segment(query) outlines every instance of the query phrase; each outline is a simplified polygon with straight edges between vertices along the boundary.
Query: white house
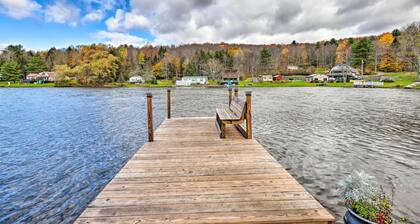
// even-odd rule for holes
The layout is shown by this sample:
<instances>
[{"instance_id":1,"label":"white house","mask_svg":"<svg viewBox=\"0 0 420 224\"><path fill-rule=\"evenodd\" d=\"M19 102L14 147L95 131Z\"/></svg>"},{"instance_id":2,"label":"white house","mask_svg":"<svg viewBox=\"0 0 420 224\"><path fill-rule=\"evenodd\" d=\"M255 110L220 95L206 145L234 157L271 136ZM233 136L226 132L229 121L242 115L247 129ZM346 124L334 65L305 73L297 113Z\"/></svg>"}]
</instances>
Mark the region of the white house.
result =
<instances>
[{"instance_id":1,"label":"white house","mask_svg":"<svg viewBox=\"0 0 420 224\"><path fill-rule=\"evenodd\" d=\"M57 74L54 72L47 72L46 71L39 73L39 74L38 78L43 80L47 82L53 82L57 81Z\"/></svg>"},{"instance_id":2,"label":"white house","mask_svg":"<svg viewBox=\"0 0 420 224\"><path fill-rule=\"evenodd\" d=\"M262 77L262 81L266 82L273 81L273 79L272 75L263 75Z\"/></svg>"},{"instance_id":3,"label":"white house","mask_svg":"<svg viewBox=\"0 0 420 224\"><path fill-rule=\"evenodd\" d=\"M49 72L43 71L45 72L35 73L31 73L27 75L26 76L26 81L29 82L53 82L57 81L57 74L54 72Z\"/></svg>"},{"instance_id":4,"label":"white house","mask_svg":"<svg viewBox=\"0 0 420 224\"><path fill-rule=\"evenodd\" d=\"M176 82L176 86L187 86L200 84L198 85L204 85L208 83L208 78L205 76L183 76L181 80L177 80Z\"/></svg>"},{"instance_id":5,"label":"white house","mask_svg":"<svg viewBox=\"0 0 420 224\"><path fill-rule=\"evenodd\" d=\"M285 68L288 70L294 71L299 70L299 66L291 65L289 65Z\"/></svg>"},{"instance_id":6,"label":"white house","mask_svg":"<svg viewBox=\"0 0 420 224\"><path fill-rule=\"evenodd\" d=\"M129 78L129 83L134 83L138 84L140 83L144 83L144 79L140 76L133 76Z\"/></svg>"},{"instance_id":7,"label":"white house","mask_svg":"<svg viewBox=\"0 0 420 224\"><path fill-rule=\"evenodd\" d=\"M307 82L311 82L315 81L322 82L328 81L328 75L322 74L314 74L307 76L306 79Z\"/></svg>"}]
</instances>

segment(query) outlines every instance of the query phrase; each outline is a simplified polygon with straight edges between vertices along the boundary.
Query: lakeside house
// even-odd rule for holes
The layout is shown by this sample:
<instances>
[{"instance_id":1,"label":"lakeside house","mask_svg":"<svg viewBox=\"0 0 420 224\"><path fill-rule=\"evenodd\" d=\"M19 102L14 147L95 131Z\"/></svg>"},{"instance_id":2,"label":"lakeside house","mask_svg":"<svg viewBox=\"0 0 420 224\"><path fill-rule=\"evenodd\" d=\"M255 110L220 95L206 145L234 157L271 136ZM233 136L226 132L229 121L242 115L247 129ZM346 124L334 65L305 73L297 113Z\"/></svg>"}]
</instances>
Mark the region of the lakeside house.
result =
<instances>
[{"instance_id":1,"label":"lakeside house","mask_svg":"<svg viewBox=\"0 0 420 224\"><path fill-rule=\"evenodd\" d=\"M305 78L307 82L324 82L328 81L328 75L322 74L314 74L310 75Z\"/></svg>"},{"instance_id":2,"label":"lakeside house","mask_svg":"<svg viewBox=\"0 0 420 224\"><path fill-rule=\"evenodd\" d=\"M252 81L255 83L260 82L269 82L273 81L273 76L271 75L261 75L259 76L253 77Z\"/></svg>"},{"instance_id":3,"label":"lakeside house","mask_svg":"<svg viewBox=\"0 0 420 224\"><path fill-rule=\"evenodd\" d=\"M53 82L57 81L58 76L55 72L51 72L45 71L44 72L36 73L31 73L27 75L26 76L25 82L33 83L34 82L42 83L47 82Z\"/></svg>"},{"instance_id":4,"label":"lakeside house","mask_svg":"<svg viewBox=\"0 0 420 224\"><path fill-rule=\"evenodd\" d=\"M230 80L231 84L235 84L238 85L239 83L239 72L236 70L232 70L234 71L225 71L222 75L222 79L221 84L227 84Z\"/></svg>"},{"instance_id":5,"label":"lakeside house","mask_svg":"<svg viewBox=\"0 0 420 224\"><path fill-rule=\"evenodd\" d=\"M183 76L181 80L177 80L176 82L176 86L182 86L199 85L203 85L208 84L208 77L206 76Z\"/></svg>"},{"instance_id":6,"label":"lakeside house","mask_svg":"<svg viewBox=\"0 0 420 224\"><path fill-rule=\"evenodd\" d=\"M286 70L292 71L296 71L300 69L299 66L292 65L288 65L287 67L286 65Z\"/></svg>"},{"instance_id":7,"label":"lakeside house","mask_svg":"<svg viewBox=\"0 0 420 224\"><path fill-rule=\"evenodd\" d=\"M334 80L344 82L348 82L356 78L358 73L356 69L348 65L344 64L341 64L334 66L330 71L329 75L328 73L329 78L333 78Z\"/></svg>"},{"instance_id":8,"label":"lakeside house","mask_svg":"<svg viewBox=\"0 0 420 224\"><path fill-rule=\"evenodd\" d=\"M262 81L266 82L270 82L273 81L273 76L271 75L263 75L262 77Z\"/></svg>"},{"instance_id":9,"label":"lakeside house","mask_svg":"<svg viewBox=\"0 0 420 224\"><path fill-rule=\"evenodd\" d=\"M308 76L302 75L290 75L286 76L283 76L283 80L292 81L306 81L306 77Z\"/></svg>"},{"instance_id":10,"label":"lakeside house","mask_svg":"<svg viewBox=\"0 0 420 224\"><path fill-rule=\"evenodd\" d=\"M137 84L141 84L144 83L144 79L140 76L133 76L129 78L129 83Z\"/></svg>"}]
</instances>

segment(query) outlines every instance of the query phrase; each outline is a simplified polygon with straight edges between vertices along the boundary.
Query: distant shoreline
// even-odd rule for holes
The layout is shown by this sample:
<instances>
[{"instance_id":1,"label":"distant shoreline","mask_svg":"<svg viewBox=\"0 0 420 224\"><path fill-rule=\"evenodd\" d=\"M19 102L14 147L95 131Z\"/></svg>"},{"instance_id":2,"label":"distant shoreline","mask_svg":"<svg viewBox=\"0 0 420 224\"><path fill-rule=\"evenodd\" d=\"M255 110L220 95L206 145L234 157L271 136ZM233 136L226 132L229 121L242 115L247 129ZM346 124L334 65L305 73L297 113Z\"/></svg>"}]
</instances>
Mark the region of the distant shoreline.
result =
<instances>
[{"instance_id":1,"label":"distant shoreline","mask_svg":"<svg viewBox=\"0 0 420 224\"><path fill-rule=\"evenodd\" d=\"M4 85L0 85L0 88L12 88L16 89L23 88L93 88L102 89L125 88L172 88L189 89L212 88L227 88L226 86L220 85L214 86L216 85L186 86L162 85L152 85L154 84L146 85L142 85L128 84L117 85L91 86L55 86L54 83L48 83L46 84L13 84L9 86ZM327 83L324 85L319 85L319 83L305 83L307 84L296 83L283 85L279 84L263 83L256 83L255 85L243 86L245 85L240 85L230 86L233 88L288 88L310 87L337 88L357 88L359 87L354 87L352 83ZM403 86L390 86L385 85L381 87L373 87L379 89L408 89ZM420 89L420 85L416 87L411 89Z\"/></svg>"},{"instance_id":2,"label":"distant shoreline","mask_svg":"<svg viewBox=\"0 0 420 224\"><path fill-rule=\"evenodd\" d=\"M63 85L57 85L57 83L46 83L42 84L28 83L17 83L10 82L2 81L0 83L0 88L72 88L131 88L135 87L144 88L216 88L226 88L225 86L219 85L214 81L210 81L210 84L204 85L195 85L183 87L175 87L173 80L158 80L156 84L132 84L127 82L119 83L111 83L100 86L85 86L75 83L66 83ZM233 88L238 87L240 88L245 87L254 87L258 88L271 87L331 87L350 88L354 88L352 82L345 82L347 83L337 82L317 83L301 81L283 81L261 82L254 83L249 79L239 82L239 85L233 86ZM392 82L384 82L384 85L376 88L388 88L401 89L417 81L418 75L412 72L401 72L399 73L387 73L386 77L392 77ZM412 89L420 89L420 85L419 85Z\"/></svg>"}]
</instances>

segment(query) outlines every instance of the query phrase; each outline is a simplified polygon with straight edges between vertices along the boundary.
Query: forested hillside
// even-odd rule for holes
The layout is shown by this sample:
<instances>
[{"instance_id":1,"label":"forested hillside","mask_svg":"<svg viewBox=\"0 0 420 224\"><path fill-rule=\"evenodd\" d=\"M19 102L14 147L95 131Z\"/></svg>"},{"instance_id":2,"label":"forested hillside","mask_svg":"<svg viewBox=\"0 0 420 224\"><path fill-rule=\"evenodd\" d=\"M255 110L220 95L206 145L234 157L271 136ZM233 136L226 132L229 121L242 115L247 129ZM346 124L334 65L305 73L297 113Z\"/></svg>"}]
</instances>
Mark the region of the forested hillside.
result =
<instances>
[{"instance_id":1,"label":"forested hillside","mask_svg":"<svg viewBox=\"0 0 420 224\"><path fill-rule=\"evenodd\" d=\"M17 81L22 80L28 73L37 73L45 70L58 72L62 80L72 79L83 85L101 85L106 83L127 81L129 77L136 75L144 76L149 82L158 79L175 79L185 75L206 75L213 79L218 79L224 70L238 70L243 78L253 75L281 73L291 73L286 69L290 65L299 66L299 70L293 73L306 74L325 71L337 64L348 64L360 69L363 62L365 73L372 74L378 71L390 72L397 71L417 71L419 62L420 34L420 22L415 22L403 28L394 30L380 35L356 38L334 39L312 43L298 43L294 40L291 44L253 45L218 43L198 44L192 44L177 46L145 46L140 48L124 45L114 47L100 44L83 46L71 46L65 49L52 48L48 50L35 52L26 50L20 45L11 45L2 50L0 56L1 80Z\"/></svg>"}]
</instances>

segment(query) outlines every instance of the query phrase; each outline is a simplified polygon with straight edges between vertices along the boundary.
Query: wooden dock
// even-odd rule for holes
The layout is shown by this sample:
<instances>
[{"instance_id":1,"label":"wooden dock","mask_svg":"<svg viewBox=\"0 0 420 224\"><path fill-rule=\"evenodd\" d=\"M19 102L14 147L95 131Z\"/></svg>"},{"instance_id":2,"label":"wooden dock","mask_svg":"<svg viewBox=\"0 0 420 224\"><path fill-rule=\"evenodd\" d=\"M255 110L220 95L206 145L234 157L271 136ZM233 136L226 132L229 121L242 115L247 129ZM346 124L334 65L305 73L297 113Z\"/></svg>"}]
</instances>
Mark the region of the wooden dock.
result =
<instances>
[{"instance_id":1,"label":"wooden dock","mask_svg":"<svg viewBox=\"0 0 420 224\"><path fill-rule=\"evenodd\" d=\"M148 142L140 149L79 217L75 223L178 223L182 224L199 223L334 223L334 217L317 201L254 139L246 139L232 126L227 127L225 139L219 139L215 125L215 118L172 118L164 121L156 131L153 142Z\"/></svg>"}]
</instances>

